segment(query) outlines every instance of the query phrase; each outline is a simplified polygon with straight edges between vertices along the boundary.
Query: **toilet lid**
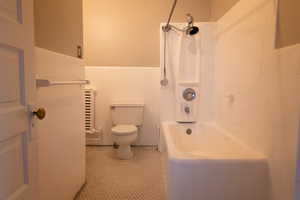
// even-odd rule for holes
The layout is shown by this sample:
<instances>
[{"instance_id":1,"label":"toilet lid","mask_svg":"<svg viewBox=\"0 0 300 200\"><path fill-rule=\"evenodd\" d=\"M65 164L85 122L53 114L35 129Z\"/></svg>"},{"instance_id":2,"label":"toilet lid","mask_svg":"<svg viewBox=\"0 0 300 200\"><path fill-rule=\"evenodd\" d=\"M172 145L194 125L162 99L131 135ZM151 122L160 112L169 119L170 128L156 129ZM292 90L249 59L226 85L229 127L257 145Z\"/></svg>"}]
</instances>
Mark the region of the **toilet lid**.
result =
<instances>
[{"instance_id":1,"label":"toilet lid","mask_svg":"<svg viewBox=\"0 0 300 200\"><path fill-rule=\"evenodd\" d=\"M115 135L122 136L134 134L137 130L137 127L133 125L118 125L112 128L112 133Z\"/></svg>"}]
</instances>

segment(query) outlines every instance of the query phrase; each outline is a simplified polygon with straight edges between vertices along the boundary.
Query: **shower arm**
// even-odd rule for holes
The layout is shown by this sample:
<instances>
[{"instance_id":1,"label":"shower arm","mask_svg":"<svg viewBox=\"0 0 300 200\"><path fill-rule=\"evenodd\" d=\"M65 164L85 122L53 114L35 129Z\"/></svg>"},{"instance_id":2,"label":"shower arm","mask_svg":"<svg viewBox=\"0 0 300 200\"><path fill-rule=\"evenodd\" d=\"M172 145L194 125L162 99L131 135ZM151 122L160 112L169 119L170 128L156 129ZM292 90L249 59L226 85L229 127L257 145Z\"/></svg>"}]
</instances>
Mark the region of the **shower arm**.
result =
<instances>
[{"instance_id":1,"label":"shower arm","mask_svg":"<svg viewBox=\"0 0 300 200\"><path fill-rule=\"evenodd\" d=\"M187 27L186 27L182 29L179 28L173 25L169 24L169 28L171 28L168 30L173 30L173 29L177 31L184 32L189 28Z\"/></svg>"}]
</instances>

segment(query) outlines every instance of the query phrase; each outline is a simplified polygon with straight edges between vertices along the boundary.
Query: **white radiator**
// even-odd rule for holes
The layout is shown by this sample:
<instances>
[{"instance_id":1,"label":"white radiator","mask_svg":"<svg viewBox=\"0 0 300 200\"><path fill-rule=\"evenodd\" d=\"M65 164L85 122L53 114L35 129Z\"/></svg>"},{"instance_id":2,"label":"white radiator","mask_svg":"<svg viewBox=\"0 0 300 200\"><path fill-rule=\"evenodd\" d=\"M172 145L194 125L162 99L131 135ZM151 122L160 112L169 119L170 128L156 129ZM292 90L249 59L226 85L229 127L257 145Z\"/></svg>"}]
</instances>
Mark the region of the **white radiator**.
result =
<instances>
[{"instance_id":1,"label":"white radiator","mask_svg":"<svg viewBox=\"0 0 300 200\"><path fill-rule=\"evenodd\" d=\"M89 89L84 89L85 109L85 126L86 140L86 144L89 145L99 145L101 140L100 130L96 129L95 124L95 90Z\"/></svg>"}]
</instances>

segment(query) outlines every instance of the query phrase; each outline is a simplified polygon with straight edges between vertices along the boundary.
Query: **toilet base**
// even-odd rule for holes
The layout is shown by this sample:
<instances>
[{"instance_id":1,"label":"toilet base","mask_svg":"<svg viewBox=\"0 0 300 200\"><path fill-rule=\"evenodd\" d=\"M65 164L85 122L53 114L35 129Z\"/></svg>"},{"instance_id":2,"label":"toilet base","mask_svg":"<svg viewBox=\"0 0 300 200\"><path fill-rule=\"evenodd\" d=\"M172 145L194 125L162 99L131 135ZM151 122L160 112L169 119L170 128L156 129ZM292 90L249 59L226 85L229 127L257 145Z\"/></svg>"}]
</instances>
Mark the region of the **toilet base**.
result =
<instances>
[{"instance_id":1,"label":"toilet base","mask_svg":"<svg viewBox=\"0 0 300 200\"><path fill-rule=\"evenodd\" d=\"M129 144L127 145L120 145L117 151L117 156L119 159L126 160L131 159L133 156L133 154L131 150L131 146Z\"/></svg>"}]
</instances>

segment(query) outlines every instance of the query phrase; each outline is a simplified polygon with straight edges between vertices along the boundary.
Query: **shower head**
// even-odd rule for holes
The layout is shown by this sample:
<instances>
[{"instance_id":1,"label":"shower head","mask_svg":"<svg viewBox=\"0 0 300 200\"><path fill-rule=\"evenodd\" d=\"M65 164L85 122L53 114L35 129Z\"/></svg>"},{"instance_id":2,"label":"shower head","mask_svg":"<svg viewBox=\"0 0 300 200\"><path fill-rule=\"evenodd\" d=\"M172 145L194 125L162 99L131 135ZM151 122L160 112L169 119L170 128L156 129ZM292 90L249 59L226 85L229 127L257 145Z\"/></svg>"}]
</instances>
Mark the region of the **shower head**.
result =
<instances>
[{"instance_id":1,"label":"shower head","mask_svg":"<svg viewBox=\"0 0 300 200\"><path fill-rule=\"evenodd\" d=\"M189 13L187 15L186 13L188 26L186 28L186 34L191 36L197 34L199 32L199 28L198 27L193 25L194 21L194 20L193 16Z\"/></svg>"},{"instance_id":2,"label":"shower head","mask_svg":"<svg viewBox=\"0 0 300 200\"><path fill-rule=\"evenodd\" d=\"M186 33L186 34L191 36L197 34L199 32L199 28L196 26L191 26L187 28Z\"/></svg>"},{"instance_id":3,"label":"shower head","mask_svg":"<svg viewBox=\"0 0 300 200\"><path fill-rule=\"evenodd\" d=\"M168 32L171 30L175 30L174 29L178 31L185 32L186 34L191 36L197 34L199 32L199 28L193 25L194 21L194 20L193 16L189 13L186 14L187 21L188 25L184 28L182 29L177 27L170 24L170 21L175 9L177 2L177 0L174 0L171 10L170 14L169 15L167 23L162 28L163 32L167 33Z\"/></svg>"}]
</instances>

